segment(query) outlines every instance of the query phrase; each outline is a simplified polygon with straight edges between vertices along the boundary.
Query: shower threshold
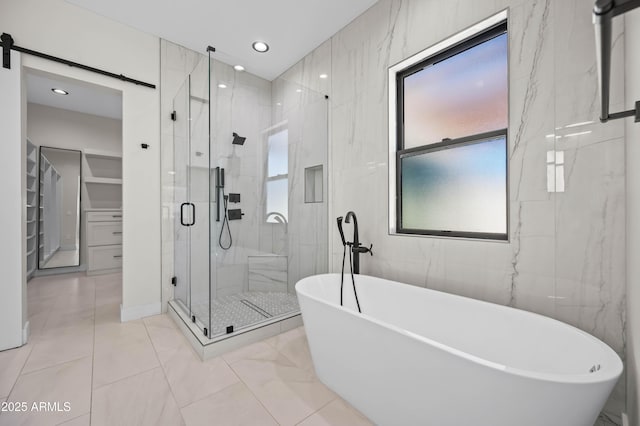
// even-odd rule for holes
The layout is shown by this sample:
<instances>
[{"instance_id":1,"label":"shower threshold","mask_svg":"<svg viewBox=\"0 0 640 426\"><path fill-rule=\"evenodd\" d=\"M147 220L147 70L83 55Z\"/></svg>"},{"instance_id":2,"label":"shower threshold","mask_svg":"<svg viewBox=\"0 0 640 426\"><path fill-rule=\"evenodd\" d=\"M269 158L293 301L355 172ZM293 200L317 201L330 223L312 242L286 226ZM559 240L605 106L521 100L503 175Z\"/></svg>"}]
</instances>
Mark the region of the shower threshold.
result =
<instances>
[{"instance_id":1,"label":"shower threshold","mask_svg":"<svg viewBox=\"0 0 640 426\"><path fill-rule=\"evenodd\" d=\"M196 316L196 323L192 321L184 304L176 299L169 302L168 312L183 332L202 359L207 359L248 344L268 338L302 325L297 297L291 294L278 292L244 292L218 298L211 302L211 330L206 337L202 331L206 326L198 318L207 318L208 307L206 303L192 305L191 313ZM228 326L233 326L233 332L227 334Z\"/></svg>"}]
</instances>

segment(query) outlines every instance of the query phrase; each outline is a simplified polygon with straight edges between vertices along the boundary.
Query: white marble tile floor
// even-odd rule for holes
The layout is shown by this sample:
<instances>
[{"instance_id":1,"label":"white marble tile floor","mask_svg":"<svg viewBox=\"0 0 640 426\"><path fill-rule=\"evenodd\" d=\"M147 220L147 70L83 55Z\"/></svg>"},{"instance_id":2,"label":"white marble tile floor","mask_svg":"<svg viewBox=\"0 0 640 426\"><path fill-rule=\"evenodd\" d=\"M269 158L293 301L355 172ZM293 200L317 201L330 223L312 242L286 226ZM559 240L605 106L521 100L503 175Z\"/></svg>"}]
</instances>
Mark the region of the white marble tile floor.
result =
<instances>
[{"instance_id":1,"label":"white marble tile floor","mask_svg":"<svg viewBox=\"0 0 640 426\"><path fill-rule=\"evenodd\" d=\"M24 347L0 352L0 401L26 402L29 408L26 412L0 413L0 426L29 425L132 425L198 425L213 424L236 425L366 425L372 423L322 384L315 375L304 331L301 327L204 362L199 359L171 319L164 314L122 324L119 320L119 304L121 300L121 275L117 274L96 277L74 274L36 278L28 283L28 307L30 320L39 321L38 330ZM35 411L31 409L33 402L59 403L59 409ZM64 402L70 402L69 410L65 410Z\"/></svg>"}]
</instances>

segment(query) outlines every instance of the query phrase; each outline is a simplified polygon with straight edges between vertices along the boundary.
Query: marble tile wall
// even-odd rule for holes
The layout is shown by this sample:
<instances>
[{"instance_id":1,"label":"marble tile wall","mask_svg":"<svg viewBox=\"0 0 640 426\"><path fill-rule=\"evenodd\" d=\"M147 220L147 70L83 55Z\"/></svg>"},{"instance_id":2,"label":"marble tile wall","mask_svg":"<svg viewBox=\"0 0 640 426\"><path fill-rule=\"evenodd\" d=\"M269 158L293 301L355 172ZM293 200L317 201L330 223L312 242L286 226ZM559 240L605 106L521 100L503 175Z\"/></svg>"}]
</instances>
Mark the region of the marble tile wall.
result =
<instances>
[{"instance_id":1,"label":"marble tile wall","mask_svg":"<svg viewBox=\"0 0 640 426\"><path fill-rule=\"evenodd\" d=\"M360 261L364 273L511 306L547 315L578 327L604 340L624 359L625 345L625 200L624 128L621 122L598 123L598 93L591 0L504 0L435 2L419 0L381 0L280 77L315 89L330 95L329 193L330 269L339 272L342 249L333 219L352 209L358 214L361 241L374 244L375 257ZM509 16L510 105L509 118L510 239L509 243L388 235L388 126L387 71L388 67L506 8ZM620 21L614 26L612 112L622 108L624 87L622 75L624 32ZM620 380L606 408L606 422L619 423L624 406L624 379ZM564 163L554 162L564 180L564 192L548 192L548 187L561 189L560 182L547 182L547 154L557 158L564 156ZM318 79L320 73L330 74L328 79Z\"/></svg>"},{"instance_id":2,"label":"marble tile wall","mask_svg":"<svg viewBox=\"0 0 640 426\"><path fill-rule=\"evenodd\" d=\"M324 93L317 91L323 87L311 86L310 81L288 79L284 76L272 82L274 107L272 115L272 123L281 123L288 128L289 196L289 217L287 226L288 258L288 292L295 292L294 285L303 277L328 272L328 234L327 230L328 196L327 186L328 178L327 170L328 162L328 101ZM305 168L322 166L323 195L321 203L305 203Z\"/></svg>"},{"instance_id":3,"label":"marble tile wall","mask_svg":"<svg viewBox=\"0 0 640 426\"><path fill-rule=\"evenodd\" d=\"M269 292L287 292L287 256L268 255L264 256L248 256L248 287L249 291Z\"/></svg>"},{"instance_id":4,"label":"marble tile wall","mask_svg":"<svg viewBox=\"0 0 640 426\"><path fill-rule=\"evenodd\" d=\"M212 260L215 264L212 291L212 297L223 296L248 290L248 256L270 253L261 253L257 236L264 225L263 189L265 149L263 131L271 125L271 83L248 73L238 73L231 67L216 61L212 74L212 134L213 164L225 168L225 193L241 193L241 203L228 203L228 209L242 209L242 219L229 221L233 244L229 250L222 250L218 244L222 222L212 222L211 239L215 251L212 255ZM235 145L231 144L233 131L246 138L245 145ZM223 244L228 244L226 227L223 231ZM227 88L219 88L217 84L225 84Z\"/></svg>"}]
</instances>

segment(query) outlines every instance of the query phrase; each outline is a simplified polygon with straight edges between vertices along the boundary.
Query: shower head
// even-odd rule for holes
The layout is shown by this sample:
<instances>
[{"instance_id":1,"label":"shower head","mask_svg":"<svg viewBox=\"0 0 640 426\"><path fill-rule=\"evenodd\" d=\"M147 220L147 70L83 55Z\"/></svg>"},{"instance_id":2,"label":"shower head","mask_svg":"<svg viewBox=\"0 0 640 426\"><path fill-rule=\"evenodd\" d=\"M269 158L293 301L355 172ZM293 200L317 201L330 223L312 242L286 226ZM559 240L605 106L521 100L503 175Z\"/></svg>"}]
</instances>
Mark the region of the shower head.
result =
<instances>
[{"instance_id":1,"label":"shower head","mask_svg":"<svg viewBox=\"0 0 640 426\"><path fill-rule=\"evenodd\" d=\"M234 132L233 135L233 139L232 144L239 145L244 145L246 138L247 137L242 137L238 135L238 134Z\"/></svg>"}]
</instances>

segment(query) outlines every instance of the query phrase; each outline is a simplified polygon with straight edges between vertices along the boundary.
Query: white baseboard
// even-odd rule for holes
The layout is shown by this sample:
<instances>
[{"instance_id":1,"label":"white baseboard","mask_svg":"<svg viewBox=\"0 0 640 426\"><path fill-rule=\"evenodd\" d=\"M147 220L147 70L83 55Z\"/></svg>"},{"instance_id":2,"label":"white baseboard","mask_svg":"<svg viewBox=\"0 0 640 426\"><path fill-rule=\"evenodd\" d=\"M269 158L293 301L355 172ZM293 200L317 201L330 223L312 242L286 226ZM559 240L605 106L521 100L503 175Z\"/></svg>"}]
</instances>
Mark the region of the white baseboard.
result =
<instances>
[{"instance_id":1,"label":"white baseboard","mask_svg":"<svg viewBox=\"0 0 640 426\"><path fill-rule=\"evenodd\" d=\"M622 426L629 426L629 422L628 417L626 413L622 413L621 418L622 416Z\"/></svg>"},{"instance_id":2,"label":"white baseboard","mask_svg":"<svg viewBox=\"0 0 640 426\"><path fill-rule=\"evenodd\" d=\"M23 327L22 334L22 343L23 345L27 343L30 331L30 322L28 321L27 320Z\"/></svg>"},{"instance_id":3,"label":"white baseboard","mask_svg":"<svg viewBox=\"0 0 640 426\"><path fill-rule=\"evenodd\" d=\"M121 307L121 321L123 322L135 320L146 317L161 314L162 307L160 303L153 303L153 304L133 306L125 308L122 304Z\"/></svg>"}]
</instances>

